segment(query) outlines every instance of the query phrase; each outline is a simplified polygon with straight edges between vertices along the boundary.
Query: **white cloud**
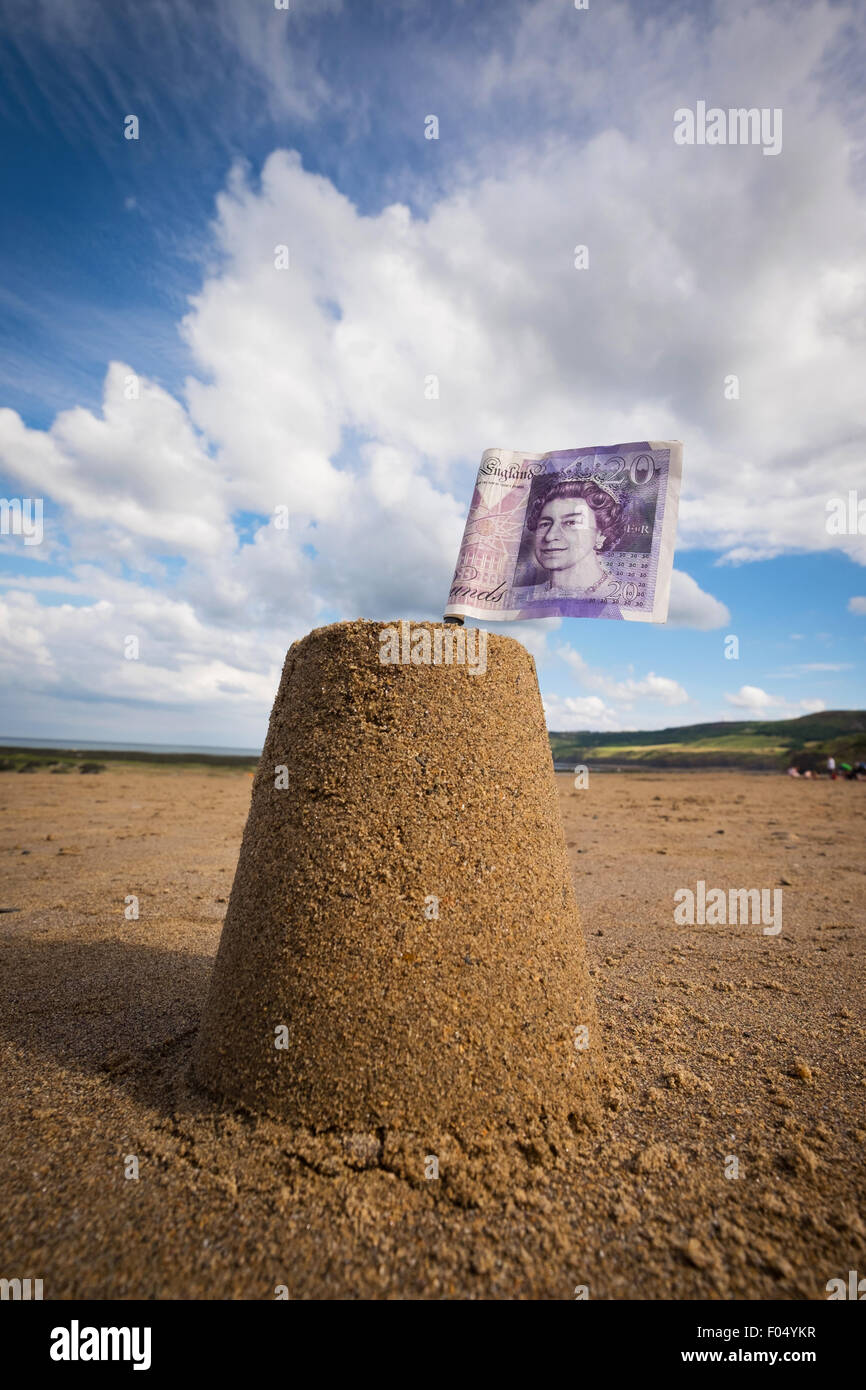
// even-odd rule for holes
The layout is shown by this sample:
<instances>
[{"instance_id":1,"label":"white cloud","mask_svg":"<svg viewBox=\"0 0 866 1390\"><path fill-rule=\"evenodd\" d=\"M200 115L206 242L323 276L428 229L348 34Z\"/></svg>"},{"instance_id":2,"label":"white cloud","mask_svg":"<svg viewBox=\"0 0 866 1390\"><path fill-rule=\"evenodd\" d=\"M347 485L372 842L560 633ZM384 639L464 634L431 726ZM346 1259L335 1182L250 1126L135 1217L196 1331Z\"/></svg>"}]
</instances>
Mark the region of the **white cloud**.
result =
<instances>
[{"instance_id":1,"label":"white cloud","mask_svg":"<svg viewBox=\"0 0 866 1390\"><path fill-rule=\"evenodd\" d=\"M704 630L715 629L730 622L730 612L724 603L702 590L695 580L686 573L674 568L671 579L670 606L668 624L674 627L688 627Z\"/></svg>"},{"instance_id":2,"label":"white cloud","mask_svg":"<svg viewBox=\"0 0 866 1390\"><path fill-rule=\"evenodd\" d=\"M141 559L149 552L190 555L205 554L233 545L234 535L225 508L225 487L182 405L159 386L137 377L131 367L115 361L107 371L101 417L81 407L59 413L49 431L27 429L14 411L0 408L0 457L5 468L25 485L38 488L66 509L71 524L87 532L89 544L95 534L103 549L119 551L127 559Z\"/></svg>"},{"instance_id":3,"label":"white cloud","mask_svg":"<svg viewBox=\"0 0 866 1390\"><path fill-rule=\"evenodd\" d=\"M826 702L817 698L805 698L798 701L790 701L782 697L772 695L758 687L750 685L742 685L737 693L727 693L724 700L752 717L786 718L813 712L818 712L826 708Z\"/></svg>"},{"instance_id":4,"label":"white cloud","mask_svg":"<svg viewBox=\"0 0 866 1390\"><path fill-rule=\"evenodd\" d=\"M490 623L485 621L482 625L491 632L495 632L507 637L517 639L531 654L538 665L549 657L548 636L562 627L562 617L549 617L528 622Z\"/></svg>"},{"instance_id":5,"label":"white cloud","mask_svg":"<svg viewBox=\"0 0 866 1390\"><path fill-rule=\"evenodd\" d=\"M574 697L565 697L549 693L543 695L543 702L547 724L550 729L560 731L583 730L596 730L619 731L624 727L619 716L598 696Z\"/></svg>"},{"instance_id":6,"label":"white cloud","mask_svg":"<svg viewBox=\"0 0 866 1390\"><path fill-rule=\"evenodd\" d=\"M636 681L632 679L615 684L617 691L622 693L621 698L645 698L658 700L668 706L680 705L688 702L688 695L684 688L676 681L667 677L658 676L651 671L645 678Z\"/></svg>"},{"instance_id":7,"label":"white cloud","mask_svg":"<svg viewBox=\"0 0 866 1390\"><path fill-rule=\"evenodd\" d=\"M659 701L668 707L688 703L688 694L678 682L668 677L659 676L652 672L640 679L628 678L624 680L615 680L597 669L591 667L578 652L566 643L556 648L556 655L570 667L584 685L591 689L599 690L610 698L629 705L639 698Z\"/></svg>"},{"instance_id":8,"label":"white cloud","mask_svg":"<svg viewBox=\"0 0 866 1390\"><path fill-rule=\"evenodd\" d=\"M765 709L778 703L778 698L770 695L759 687L743 685L737 693L731 694L726 694L725 698L730 704L751 710L758 710Z\"/></svg>"},{"instance_id":9,"label":"white cloud","mask_svg":"<svg viewBox=\"0 0 866 1390\"><path fill-rule=\"evenodd\" d=\"M267 717L288 641L303 634L297 630L265 638L260 632L220 631L203 625L190 606L143 587L117 581L97 570L65 586L90 592L90 599L42 606L35 595L12 589L0 597L0 722L24 735L63 732L80 727L84 736L92 737L94 703L98 704L99 737L120 742L137 738L164 743L167 711L179 738L195 743L212 742L202 731L218 726L221 742L251 748L263 742ZM138 637L140 653L138 660L126 660L123 647L128 636Z\"/></svg>"},{"instance_id":10,"label":"white cloud","mask_svg":"<svg viewBox=\"0 0 866 1390\"><path fill-rule=\"evenodd\" d=\"M856 615L866 615L866 596L854 596L850 598L848 605L848 611Z\"/></svg>"}]
</instances>

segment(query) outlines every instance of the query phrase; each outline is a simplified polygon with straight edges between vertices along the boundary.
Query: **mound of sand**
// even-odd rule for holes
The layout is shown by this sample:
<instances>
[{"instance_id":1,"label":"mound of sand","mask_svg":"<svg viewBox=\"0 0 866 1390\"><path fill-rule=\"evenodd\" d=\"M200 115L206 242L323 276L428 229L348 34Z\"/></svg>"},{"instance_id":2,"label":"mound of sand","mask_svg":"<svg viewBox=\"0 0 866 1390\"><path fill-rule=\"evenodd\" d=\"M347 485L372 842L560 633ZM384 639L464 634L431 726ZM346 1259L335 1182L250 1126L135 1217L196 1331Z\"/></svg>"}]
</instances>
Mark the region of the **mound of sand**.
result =
<instances>
[{"instance_id":1,"label":"mound of sand","mask_svg":"<svg viewBox=\"0 0 866 1390\"><path fill-rule=\"evenodd\" d=\"M380 625L359 621L320 628L292 646L286 660L258 773L205 1013L194 1054L193 1076L208 1089L253 1111L323 1132L398 1138L420 1161L450 1143L477 1151L508 1137L541 1162L595 1116L600 1064L596 1017L566 856L554 777L534 663L515 639L489 635L486 672L472 674L469 665L380 664Z\"/></svg>"}]
</instances>

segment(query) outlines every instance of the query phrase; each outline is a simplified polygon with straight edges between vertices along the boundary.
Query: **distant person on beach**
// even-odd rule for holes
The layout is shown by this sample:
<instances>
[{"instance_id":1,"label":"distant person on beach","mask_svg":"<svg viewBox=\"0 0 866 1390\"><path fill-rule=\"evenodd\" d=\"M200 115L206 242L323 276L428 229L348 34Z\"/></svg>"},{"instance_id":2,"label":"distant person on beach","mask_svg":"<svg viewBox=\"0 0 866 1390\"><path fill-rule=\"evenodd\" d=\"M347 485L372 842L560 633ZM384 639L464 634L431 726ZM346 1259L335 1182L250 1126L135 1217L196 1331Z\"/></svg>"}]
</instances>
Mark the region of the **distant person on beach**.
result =
<instances>
[{"instance_id":1,"label":"distant person on beach","mask_svg":"<svg viewBox=\"0 0 866 1390\"><path fill-rule=\"evenodd\" d=\"M832 755L827 758L827 770L831 780L836 780L837 776L835 759Z\"/></svg>"},{"instance_id":2,"label":"distant person on beach","mask_svg":"<svg viewBox=\"0 0 866 1390\"><path fill-rule=\"evenodd\" d=\"M602 559L602 552L611 550L621 538L624 521L624 508L612 493L590 479L568 479L554 484L531 505L526 520L526 529L534 534L533 558L548 575L544 583L514 589L515 600L520 603L542 599L567 597L599 601L603 600L602 587L611 576Z\"/></svg>"}]
</instances>

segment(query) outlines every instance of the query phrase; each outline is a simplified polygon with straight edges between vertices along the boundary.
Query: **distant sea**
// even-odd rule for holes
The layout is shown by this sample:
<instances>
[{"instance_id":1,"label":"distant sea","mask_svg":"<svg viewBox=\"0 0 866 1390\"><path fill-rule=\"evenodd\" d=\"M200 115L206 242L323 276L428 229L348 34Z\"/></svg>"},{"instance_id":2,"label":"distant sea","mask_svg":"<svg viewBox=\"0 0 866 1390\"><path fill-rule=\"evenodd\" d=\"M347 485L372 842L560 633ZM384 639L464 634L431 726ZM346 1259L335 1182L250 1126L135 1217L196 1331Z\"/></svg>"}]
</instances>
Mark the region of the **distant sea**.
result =
<instances>
[{"instance_id":1,"label":"distant sea","mask_svg":"<svg viewBox=\"0 0 866 1390\"><path fill-rule=\"evenodd\" d=\"M220 756L237 756L259 759L262 749L222 746L218 747L186 744L176 745L156 744L141 742L123 742L95 741L73 738L66 740L55 738L17 738L0 736L0 747L34 748L73 751L95 750L99 751L202 754Z\"/></svg>"}]
</instances>

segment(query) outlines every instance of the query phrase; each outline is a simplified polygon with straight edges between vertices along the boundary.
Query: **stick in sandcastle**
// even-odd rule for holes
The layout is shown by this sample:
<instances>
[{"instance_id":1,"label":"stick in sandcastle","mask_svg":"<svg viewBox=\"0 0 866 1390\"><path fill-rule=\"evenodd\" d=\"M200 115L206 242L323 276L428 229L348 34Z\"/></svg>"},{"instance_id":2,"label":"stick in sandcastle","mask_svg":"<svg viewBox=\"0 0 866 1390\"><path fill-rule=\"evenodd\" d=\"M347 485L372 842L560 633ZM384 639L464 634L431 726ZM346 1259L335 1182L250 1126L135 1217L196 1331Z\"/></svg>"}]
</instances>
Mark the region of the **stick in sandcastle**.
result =
<instances>
[{"instance_id":1,"label":"stick in sandcastle","mask_svg":"<svg viewBox=\"0 0 866 1390\"><path fill-rule=\"evenodd\" d=\"M209 1089L245 1107L311 1128L352 1132L389 1128L425 1138L448 1133L464 1144L505 1134L521 1142L567 1135L595 1112L600 1056L591 987L567 862L550 751L533 659L515 639L485 634L486 667L423 658L424 651L447 650L453 627L413 624L408 658L384 659L383 625L361 621L319 628L292 646L287 656L253 790L249 816L193 1064L195 1077Z\"/></svg>"}]
</instances>

